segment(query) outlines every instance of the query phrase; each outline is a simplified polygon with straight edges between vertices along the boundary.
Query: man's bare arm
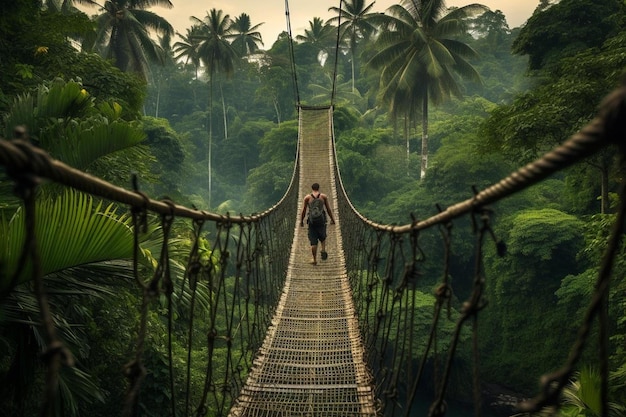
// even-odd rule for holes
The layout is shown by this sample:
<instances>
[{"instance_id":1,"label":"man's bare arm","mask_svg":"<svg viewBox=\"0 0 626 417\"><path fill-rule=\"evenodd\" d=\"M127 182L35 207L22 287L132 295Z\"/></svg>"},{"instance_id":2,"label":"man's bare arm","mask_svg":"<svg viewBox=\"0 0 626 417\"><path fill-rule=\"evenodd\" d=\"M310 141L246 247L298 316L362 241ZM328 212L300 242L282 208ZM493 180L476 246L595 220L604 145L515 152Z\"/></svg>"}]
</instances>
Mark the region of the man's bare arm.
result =
<instances>
[{"instance_id":1,"label":"man's bare arm","mask_svg":"<svg viewBox=\"0 0 626 417\"><path fill-rule=\"evenodd\" d=\"M324 198L326 210L331 220L331 224L335 224L335 222L330 206L327 195L326 197L325 195Z\"/></svg>"}]
</instances>

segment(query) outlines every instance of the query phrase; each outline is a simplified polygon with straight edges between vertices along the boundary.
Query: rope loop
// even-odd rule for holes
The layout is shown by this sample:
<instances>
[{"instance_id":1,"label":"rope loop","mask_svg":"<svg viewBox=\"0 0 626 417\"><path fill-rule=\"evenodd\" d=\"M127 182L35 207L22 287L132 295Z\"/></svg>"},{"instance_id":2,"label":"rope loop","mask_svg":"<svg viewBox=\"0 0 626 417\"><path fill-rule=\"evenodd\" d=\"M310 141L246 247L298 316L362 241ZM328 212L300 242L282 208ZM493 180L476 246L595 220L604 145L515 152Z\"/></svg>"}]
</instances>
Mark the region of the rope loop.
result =
<instances>
[{"instance_id":1,"label":"rope loop","mask_svg":"<svg viewBox=\"0 0 626 417\"><path fill-rule=\"evenodd\" d=\"M438 400L433 403L429 409L429 412L428 417L441 417L445 415L447 411L447 405L446 401L442 400Z\"/></svg>"},{"instance_id":2,"label":"rope loop","mask_svg":"<svg viewBox=\"0 0 626 417\"><path fill-rule=\"evenodd\" d=\"M134 204L131 208L131 212L133 219L133 223L136 230L139 230L143 233L147 233L148 228L147 224L147 218L148 206L150 199L148 195L139 190L138 183L138 178L136 174L132 174L132 183L133 191L141 197L144 203L140 206L135 206Z\"/></svg>"},{"instance_id":3,"label":"rope loop","mask_svg":"<svg viewBox=\"0 0 626 417\"><path fill-rule=\"evenodd\" d=\"M449 284L447 283L442 283L434 290L435 298L438 300L436 301L443 304L445 301L450 299L452 295L452 290Z\"/></svg>"},{"instance_id":4,"label":"rope loop","mask_svg":"<svg viewBox=\"0 0 626 417\"><path fill-rule=\"evenodd\" d=\"M14 138L11 142L21 153L22 164L15 166L6 166L6 172L9 177L14 180L14 194L22 199L27 198L42 181L39 177L32 173L35 169L21 169L19 165L24 165L36 166L49 165L49 158L43 153L33 146L28 137L26 128L22 126L17 126L14 131Z\"/></svg>"},{"instance_id":5,"label":"rope loop","mask_svg":"<svg viewBox=\"0 0 626 417\"><path fill-rule=\"evenodd\" d=\"M175 204L170 198L165 198L161 200L170 208L170 213L165 213L161 215L163 231L163 242L160 262L158 266L162 268L163 285L163 289L166 295L170 296L173 292L173 283L171 277L169 265L169 238L171 229L175 216L174 217L175 209Z\"/></svg>"},{"instance_id":6,"label":"rope loop","mask_svg":"<svg viewBox=\"0 0 626 417\"><path fill-rule=\"evenodd\" d=\"M444 247L444 261L442 283L435 292L435 296L439 307L446 304L446 312L448 319L452 319L452 288L450 284L450 271L452 235L453 224L450 220L437 226L442 236ZM436 205L440 212L442 211L441 206Z\"/></svg>"},{"instance_id":7,"label":"rope loop","mask_svg":"<svg viewBox=\"0 0 626 417\"><path fill-rule=\"evenodd\" d=\"M491 225L491 219L493 215L494 211L490 208L486 207L481 207L480 217L482 222L482 226L487 234L490 236L496 247L496 252L499 257L502 257L506 255L507 249L506 243L498 238L495 233Z\"/></svg>"},{"instance_id":8,"label":"rope loop","mask_svg":"<svg viewBox=\"0 0 626 417\"><path fill-rule=\"evenodd\" d=\"M56 339L51 342L47 348L42 354L41 356L44 362L48 364L48 365L57 358L59 358L62 365L71 367L74 366L75 362L74 358L70 350L66 348L60 340Z\"/></svg>"},{"instance_id":9,"label":"rope loop","mask_svg":"<svg viewBox=\"0 0 626 417\"><path fill-rule=\"evenodd\" d=\"M199 407L196 414L199 417L204 417L206 416L208 412L208 407L207 409L206 405L203 405Z\"/></svg>"},{"instance_id":10,"label":"rope loop","mask_svg":"<svg viewBox=\"0 0 626 417\"><path fill-rule=\"evenodd\" d=\"M626 143L623 141L626 136L626 124L623 122L626 118L626 80L624 80L619 88L616 89L607 96L605 98L600 105L599 112L599 116L603 119L606 138L611 142L619 146L621 151L622 157L626 159Z\"/></svg>"},{"instance_id":11,"label":"rope loop","mask_svg":"<svg viewBox=\"0 0 626 417\"><path fill-rule=\"evenodd\" d=\"M135 382L143 378L146 374L146 369L142 362L138 360L133 360L124 366L123 372L126 378L130 380L131 382Z\"/></svg>"},{"instance_id":12,"label":"rope loop","mask_svg":"<svg viewBox=\"0 0 626 417\"><path fill-rule=\"evenodd\" d=\"M561 399L561 393L566 384L570 382L573 370L562 369L552 373L542 376L541 381L541 390L540 395L536 398L528 400L516 405L516 407L519 411L526 412L535 412L544 409L548 409L559 406Z\"/></svg>"},{"instance_id":13,"label":"rope loop","mask_svg":"<svg viewBox=\"0 0 626 417\"><path fill-rule=\"evenodd\" d=\"M164 198L160 200L169 207L170 211L169 213L166 213L162 215L162 219L167 222L170 227L172 222L173 222L176 206L174 201L168 197L164 197Z\"/></svg>"}]
</instances>

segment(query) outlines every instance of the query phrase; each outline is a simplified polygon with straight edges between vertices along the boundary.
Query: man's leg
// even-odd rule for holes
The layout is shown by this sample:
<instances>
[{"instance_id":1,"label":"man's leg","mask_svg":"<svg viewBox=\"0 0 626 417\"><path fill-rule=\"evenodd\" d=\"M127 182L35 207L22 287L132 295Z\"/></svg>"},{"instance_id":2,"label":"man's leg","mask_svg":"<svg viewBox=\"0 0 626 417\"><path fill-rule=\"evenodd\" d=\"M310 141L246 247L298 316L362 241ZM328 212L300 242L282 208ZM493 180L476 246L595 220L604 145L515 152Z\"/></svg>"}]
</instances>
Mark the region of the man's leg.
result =
<instances>
[{"instance_id":1,"label":"man's leg","mask_svg":"<svg viewBox=\"0 0 626 417\"><path fill-rule=\"evenodd\" d=\"M321 256L322 260L326 260L327 259L328 255L325 249L325 241L327 236L326 229L326 225L324 225L321 229L319 238L321 245Z\"/></svg>"},{"instance_id":2,"label":"man's leg","mask_svg":"<svg viewBox=\"0 0 626 417\"><path fill-rule=\"evenodd\" d=\"M316 265L317 248L318 242L318 237L316 232L312 225L309 225L308 233L308 237L310 242L311 247L311 251L313 258L312 265Z\"/></svg>"}]
</instances>

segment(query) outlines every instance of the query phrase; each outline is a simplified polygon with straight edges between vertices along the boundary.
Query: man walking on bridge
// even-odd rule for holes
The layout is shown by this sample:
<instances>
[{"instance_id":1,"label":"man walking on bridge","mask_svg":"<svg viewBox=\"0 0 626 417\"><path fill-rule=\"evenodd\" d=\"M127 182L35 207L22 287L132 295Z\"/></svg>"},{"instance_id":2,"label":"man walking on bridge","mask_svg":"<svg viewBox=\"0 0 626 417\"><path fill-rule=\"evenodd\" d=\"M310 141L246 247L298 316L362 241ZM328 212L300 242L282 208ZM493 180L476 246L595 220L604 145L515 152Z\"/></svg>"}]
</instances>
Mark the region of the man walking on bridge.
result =
<instances>
[{"instance_id":1,"label":"man walking on bridge","mask_svg":"<svg viewBox=\"0 0 626 417\"><path fill-rule=\"evenodd\" d=\"M328 255L325 249L325 241L327 236L326 227L326 213L330 218L331 224L335 224L334 218L331 211L327 196L319 191L319 184L315 182L312 186L312 192L305 197L302 208L300 226L304 227L304 219L308 210L309 214L307 219L308 229L308 237L310 242L313 259L312 264L317 265L317 246L319 241L321 248L321 256L322 260L326 260Z\"/></svg>"}]
</instances>

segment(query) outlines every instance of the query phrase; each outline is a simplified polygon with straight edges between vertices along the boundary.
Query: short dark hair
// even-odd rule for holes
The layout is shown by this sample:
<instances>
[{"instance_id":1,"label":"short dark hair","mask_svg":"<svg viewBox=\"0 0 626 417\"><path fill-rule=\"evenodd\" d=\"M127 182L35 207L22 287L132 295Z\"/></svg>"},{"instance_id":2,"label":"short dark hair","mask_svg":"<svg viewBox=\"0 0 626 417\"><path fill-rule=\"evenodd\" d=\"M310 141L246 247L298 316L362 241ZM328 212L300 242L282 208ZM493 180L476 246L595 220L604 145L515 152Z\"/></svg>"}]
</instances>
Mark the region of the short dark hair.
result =
<instances>
[{"instance_id":1,"label":"short dark hair","mask_svg":"<svg viewBox=\"0 0 626 417\"><path fill-rule=\"evenodd\" d=\"M314 189L315 191L319 190L320 187L318 183L313 183L311 187L313 191Z\"/></svg>"}]
</instances>

